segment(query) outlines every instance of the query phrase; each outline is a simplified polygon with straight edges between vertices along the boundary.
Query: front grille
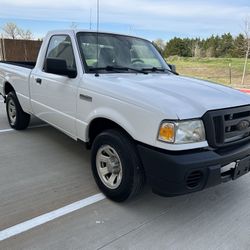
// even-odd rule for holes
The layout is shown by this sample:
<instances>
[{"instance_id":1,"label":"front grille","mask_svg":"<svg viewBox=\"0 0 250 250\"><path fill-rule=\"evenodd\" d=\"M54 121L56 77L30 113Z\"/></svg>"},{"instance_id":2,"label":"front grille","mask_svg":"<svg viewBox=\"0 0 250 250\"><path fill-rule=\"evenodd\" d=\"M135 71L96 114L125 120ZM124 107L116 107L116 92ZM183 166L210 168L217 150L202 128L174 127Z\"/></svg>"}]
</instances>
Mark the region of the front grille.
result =
<instances>
[{"instance_id":1,"label":"front grille","mask_svg":"<svg viewBox=\"0 0 250 250\"><path fill-rule=\"evenodd\" d=\"M200 186L203 176L203 173L200 171L194 171L192 172L188 175L186 180L186 184L188 188L193 189L199 186Z\"/></svg>"},{"instance_id":2,"label":"front grille","mask_svg":"<svg viewBox=\"0 0 250 250\"><path fill-rule=\"evenodd\" d=\"M207 112L203 117L203 119L206 130L207 139L210 146L215 148L228 146L237 143L245 141L250 139L250 105L245 106L227 109L217 110Z\"/></svg>"}]
</instances>

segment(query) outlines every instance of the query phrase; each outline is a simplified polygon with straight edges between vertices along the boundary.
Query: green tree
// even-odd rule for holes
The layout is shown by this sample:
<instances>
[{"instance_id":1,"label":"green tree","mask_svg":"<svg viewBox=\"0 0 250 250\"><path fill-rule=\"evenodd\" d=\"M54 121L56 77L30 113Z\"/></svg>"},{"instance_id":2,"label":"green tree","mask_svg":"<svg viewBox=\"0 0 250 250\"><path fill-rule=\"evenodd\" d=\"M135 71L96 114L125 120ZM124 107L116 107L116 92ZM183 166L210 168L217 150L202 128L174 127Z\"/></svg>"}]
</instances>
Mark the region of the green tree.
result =
<instances>
[{"instance_id":1,"label":"green tree","mask_svg":"<svg viewBox=\"0 0 250 250\"><path fill-rule=\"evenodd\" d=\"M245 56L246 47L246 43L245 38L243 34L239 34L235 39L234 42L234 48L232 53L232 57L241 58Z\"/></svg>"},{"instance_id":2,"label":"green tree","mask_svg":"<svg viewBox=\"0 0 250 250\"><path fill-rule=\"evenodd\" d=\"M226 33L221 36L221 40L219 44L218 51L219 55L222 57L232 57L232 55L234 47L234 40L231 34L230 33Z\"/></svg>"},{"instance_id":3,"label":"green tree","mask_svg":"<svg viewBox=\"0 0 250 250\"><path fill-rule=\"evenodd\" d=\"M186 57L192 55L192 53L187 41L180 38L174 37L174 38L170 40L167 44L164 52L164 56L167 57L175 55Z\"/></svg>"},{"instance_id":4,"label":"green tree","mask_svg":"<svg viewBox=\"0 0 250 250\"><path fill-rule=\"evenodd\" d=\"M218 57L219 55L218 50L220 42L220 38L221 37L217 36L212 35L212 36L208 38L204 41L204 45L203 49L205 52L205 56L208 57Z\"/></svg>"}]
</instances>

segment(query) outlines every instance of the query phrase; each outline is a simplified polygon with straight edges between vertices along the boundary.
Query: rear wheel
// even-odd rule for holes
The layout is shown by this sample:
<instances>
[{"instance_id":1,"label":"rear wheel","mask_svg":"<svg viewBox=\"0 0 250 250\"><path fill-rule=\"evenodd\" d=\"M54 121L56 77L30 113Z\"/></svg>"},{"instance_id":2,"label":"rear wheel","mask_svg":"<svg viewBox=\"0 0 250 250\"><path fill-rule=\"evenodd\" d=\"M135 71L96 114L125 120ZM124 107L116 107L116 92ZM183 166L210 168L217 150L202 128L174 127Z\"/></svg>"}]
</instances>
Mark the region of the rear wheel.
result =
<instances>
[{"instance_id":1,"label":"rear wheel","mask_svg":"<svg viewBox=\"0 0 250 250\"><path fill-rule=\"evenodd\" d=\"M6 110L9 123L11 127L17 130L23 130L27 128L29 124L30 120L30 115L26 113L23 111L15 93L15 92L11 91L7 96L6 101Z\"/></svg>"},{"instance_id":2,"label":"rear wheel","mask_svg":"<svg viewBox=\"0 0 250 250\"><path fill-rule=\"evenodd\" d=\"M93 143L91 161L93 174L97 184L101 191L109 198L115 201L122 202L134 196L140 191L144 183L144 176L141 164L133 141L124 133L118 130L107 130L97 136Z\"/></svg>"}]
</instances>

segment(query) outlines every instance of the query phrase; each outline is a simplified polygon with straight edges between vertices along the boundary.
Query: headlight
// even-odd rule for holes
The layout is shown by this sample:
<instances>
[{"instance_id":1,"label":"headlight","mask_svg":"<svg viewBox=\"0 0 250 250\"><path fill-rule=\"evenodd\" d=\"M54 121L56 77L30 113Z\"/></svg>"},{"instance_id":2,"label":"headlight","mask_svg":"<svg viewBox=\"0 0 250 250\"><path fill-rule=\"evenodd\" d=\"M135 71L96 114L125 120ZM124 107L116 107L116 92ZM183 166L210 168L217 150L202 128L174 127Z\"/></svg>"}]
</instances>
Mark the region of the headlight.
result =
<instances>
[{"instance_id":1,"label":"headlight","mask_svg":"<svg viewBox=\"0 0 250 250\"><path fill-rule=\"evenodd\" d=\"M201 120L190 120L188 121L171 121L169 122L165 121L161 124L158 135L158 140L165 142L179 144L189 143L200 142L205 140L205 131L203 123Z\"/></svg>"}]
</instances>

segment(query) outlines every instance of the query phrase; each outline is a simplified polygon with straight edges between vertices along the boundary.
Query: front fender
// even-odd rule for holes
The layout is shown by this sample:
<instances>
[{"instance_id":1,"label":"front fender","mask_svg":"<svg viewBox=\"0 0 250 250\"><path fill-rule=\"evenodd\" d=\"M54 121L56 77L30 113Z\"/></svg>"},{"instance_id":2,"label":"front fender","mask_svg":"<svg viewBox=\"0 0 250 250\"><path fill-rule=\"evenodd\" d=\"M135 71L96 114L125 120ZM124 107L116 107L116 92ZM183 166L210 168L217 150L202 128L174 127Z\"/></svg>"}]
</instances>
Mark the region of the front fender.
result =
<instances>
[{"instance_id":1,"label":"front fender","mask_svg":"<svg viewBox=\"0 0 250 250\"><path fill-rule=\"evenodd\" d=\"M120 113L113 109L106 107L101 107L91 112L88 116L86 120L87 125L88 124L85 135L85 137L88 141L89 135L89 128L92 121L98 118L104 118L109 120L117 124L125 130L130 136L136 140L136 130L134 126L129 122L127 118Z\"/></svg>"}]
</instances>

